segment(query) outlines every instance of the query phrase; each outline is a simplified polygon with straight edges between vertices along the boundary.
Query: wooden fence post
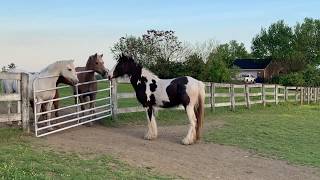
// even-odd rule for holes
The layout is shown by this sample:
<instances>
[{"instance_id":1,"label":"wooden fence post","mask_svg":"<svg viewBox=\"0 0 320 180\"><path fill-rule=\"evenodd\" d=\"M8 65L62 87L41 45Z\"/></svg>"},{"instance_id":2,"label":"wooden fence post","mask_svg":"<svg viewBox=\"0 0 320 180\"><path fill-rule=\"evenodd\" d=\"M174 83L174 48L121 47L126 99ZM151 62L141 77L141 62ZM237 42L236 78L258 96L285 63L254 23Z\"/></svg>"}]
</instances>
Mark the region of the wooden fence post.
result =
<instances>
[{"instance_id":1,"label":"wooden fence post","mask_svg":"<svg viewBox=\"0 0 320 180\"><path fill-rule=\"evenodd\" d=\"M234 84L231 84L230 89L231 87L230 97L231 103L231 107L232 111L235 111L235 95Z\"/></svg>"},{"instance_id":2,"label":"wooden fence post","mask_svg":"<svg viewBox=\"0 0 320 180\"><path fill-rule=\"evenodd\" d=\"M21 73L20 93L21 97L21 118L24 132L29 133L30 133L30 128L29 119L30 121L29 114L29 90L28 86L29 82L29 78L28 74L24 73Z\"/></svg>"},{"instance_id":3,"label":"wooden fence post","mask_svg":"<svg viewBox=\"0 0 320 180\"><path fill-rule=\"evenodd\" d=\"M288 89L286 85L284 88L284 91L285 99L284 99L286 103L288 100Z\"/></svg>"},{"instance_id":4,"label":"wooden fence post","mask_svg":"<svg viewBox=\"0 0 320 180\"><path fill-rule=\"evenodd\" d=\"M245 84L245 89L246 103L247 108L251 109L249 108L251 108L250 97L250 90L248 84Z\"/></svg>"},{"instance_id":5,"label":"wooden fence post","mask_svg":"<svg viewBox=\"0 0 320 180\"><path fill-rule=\"evenodd\" d=\"M265 84L262 84L262 100L263 106L266 106L266 93Z\"/></svg>"},{"instance_id":6,"label":"wooden fence post","mask_svg":"<svg viewBox=\"0 0 320 180\"><path fill-rule=\"evenodd\" d=\"M315 89L315 103L317 103L318 99L318 95L319 91L318 93L319 90L316 86Z\"/></svg>"},{"instance_id":7,"label":"wooden fence post","mask_svg":"<svg viewBox=\"0 0 320 180\"><path fill-rule=\"evenodd\" d=\"M304 87L300 87L300 105L303 105L304 99Z\"/></svg>"},{"instance_id":8,"label":"wooden fence post","mask_svg":"<svg viewBox=\"0 0 320 180\"><path fill-rule=\"evenodd\" d=\"M310 87L307 87L307 104L310 104L310 96L311 92L310 91Z\"/></svg>"},{"instance_id":9,"label":"wooden fence post","mask_svg":"<svg viewBox=\"0 0 320 180\"><path fill-rule=\"evenodd\" d=\"M299 87L296 87L295 96L295 101L297 104L298 100L298 94L299 96L298 91Z\"/></svg>"},{"instance_id":10,"label":"wooden fence post","mask_svg":"<svg viewBox=\"0 0 320 180\"><path fill-rule=\"evenodd\" d=\"M212 110L215 110L215 83L211 83L211 104Z\"/></svg>"},{"instance_id":11,"label":"wooden fence post","mask_svg":"<svg viewBox=\"0 0 320 180\"><path fill-rule=\"evenodd\" d=\"M275 103L276 104L280 103L279 102L278 97L278 86L276 83L274 93Z\"/></svg>"},{"instance_id":12,"label":"wooden fence post","mask_svg":"<svg viewBox=\"0 0 320 180\"><path fill-rule=\"evenodd\" d=\"M116 79L112 79L111 83L112 87L111 92L112 108L112 119L115 120L117 119L117 111L118 107L117 102L117 83Z\"/></svg>"}]
</instances>

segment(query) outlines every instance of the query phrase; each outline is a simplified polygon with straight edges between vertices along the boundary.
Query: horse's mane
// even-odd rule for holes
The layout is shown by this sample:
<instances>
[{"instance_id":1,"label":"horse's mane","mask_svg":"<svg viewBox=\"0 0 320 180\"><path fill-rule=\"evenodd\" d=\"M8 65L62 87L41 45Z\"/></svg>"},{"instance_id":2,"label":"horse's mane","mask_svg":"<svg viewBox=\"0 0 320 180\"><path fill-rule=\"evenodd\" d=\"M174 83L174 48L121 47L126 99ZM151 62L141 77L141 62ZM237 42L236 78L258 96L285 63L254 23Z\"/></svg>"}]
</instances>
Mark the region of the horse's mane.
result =
<instances>
[{"instance_id":1,"label":"horse's mane","mask_svg":"<svg viewBox=\"0 0 320 180\"><path fill-rule=\"evenodd\" d=\"M122 53L120 56L119 54L118 63L120 60L131 61L139 67L140 67L143 69L141 70L149 74L149 76L152 76L157 78L159 77L147 68L144 67L139 63L131 56L130 55L126 55Z\"/></svg>"},{"instance_id":2,"label":"horse's mane","mask_svg":"<svg viewBox=\"0 0 320 180\"><path fill-rule=\"evenodd\" d=\"M57 61L47 66L47 67L40 71L40 73L47 72L53 70L53 68L57 68L57 66L59 67L70 64L74 62L74 60L59 60L61 61Z\"/></svg>"}]
</instances>

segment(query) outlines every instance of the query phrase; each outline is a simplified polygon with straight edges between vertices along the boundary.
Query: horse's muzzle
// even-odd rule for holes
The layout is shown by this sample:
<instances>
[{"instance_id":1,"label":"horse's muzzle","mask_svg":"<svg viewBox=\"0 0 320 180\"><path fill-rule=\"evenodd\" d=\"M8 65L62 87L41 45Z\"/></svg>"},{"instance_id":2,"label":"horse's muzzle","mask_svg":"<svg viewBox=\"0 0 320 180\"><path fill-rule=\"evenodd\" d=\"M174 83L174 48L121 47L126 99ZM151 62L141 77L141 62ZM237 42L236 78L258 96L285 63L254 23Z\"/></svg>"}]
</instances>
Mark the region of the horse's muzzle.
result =
<instances>
[{"instance_id":1,"label":"horse's muzzle","mask_svg":"<svg viewBox=\"0 0 320 180\"><path fill-rule=\"evenodd\" d=\"M79 83L79 80L78 79L74 79L72 80L71 80L73 85L75 85Z\"/></svg>"}]
</instances>

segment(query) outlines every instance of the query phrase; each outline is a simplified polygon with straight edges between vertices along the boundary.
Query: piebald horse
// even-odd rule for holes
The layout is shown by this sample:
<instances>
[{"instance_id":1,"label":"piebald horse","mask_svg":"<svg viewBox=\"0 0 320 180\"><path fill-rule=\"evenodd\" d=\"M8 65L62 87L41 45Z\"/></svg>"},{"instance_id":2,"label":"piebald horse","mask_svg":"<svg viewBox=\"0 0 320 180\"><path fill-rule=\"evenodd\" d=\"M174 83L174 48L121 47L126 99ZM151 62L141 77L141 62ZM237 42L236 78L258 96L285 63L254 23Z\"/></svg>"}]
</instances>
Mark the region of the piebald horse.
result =
<instances>
[{"instance_id":1,"label":"piebald horse","mask_svg":"<svg viewBox=\"0 0 320 180\"><path fill-rule=\"evenodd\" d=\"M135 61L132 57L121 55L119 58L117 63L108 75L109 79L120 77L128 74L131 83L136 93L136 96L138 100L146 110L148 121L148 129L144 139L151 140L157 138L157 126L155 118L156 107L168 108L183 105L186 111L190 123L188 132L186 136L182 141L182 144L187 145L195 143L196 141L200 139L200 130L202 126L204 115L205 89L204 83L191 77L185 76L172 79L160 79L154 74L137 63Z\"/></svg>"}]
</instances>

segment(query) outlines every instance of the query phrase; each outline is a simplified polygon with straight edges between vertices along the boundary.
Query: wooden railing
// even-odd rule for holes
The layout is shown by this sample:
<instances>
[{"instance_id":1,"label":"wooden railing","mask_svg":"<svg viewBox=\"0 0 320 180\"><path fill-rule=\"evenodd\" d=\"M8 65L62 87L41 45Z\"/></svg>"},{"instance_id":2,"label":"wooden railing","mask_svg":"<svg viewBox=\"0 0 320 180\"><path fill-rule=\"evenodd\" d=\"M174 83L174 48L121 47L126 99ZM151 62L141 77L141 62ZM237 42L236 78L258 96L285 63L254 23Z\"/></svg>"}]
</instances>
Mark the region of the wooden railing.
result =
<instances>
[{"instance_id":1,"label":"wooden railing","mask_svg":"<svg viewBox=\"0 0 320 180\"><path fill-rule=\"evenodd\" d=\"M4 79L12 80L16 80L19 81L20 87L17 88L21 89L19 93L9 94L3 94L5 93L0 94L0 102L10 102L14 101L18 102L17 113L0 114L0 123L7 122L18 121L22 121L23 128L26 132L30 132L29 119L29 96L28 85L29 81L28 74L22 73L14 73L0 72L0 81Z\"/></svg>"},{"instance_id":2,"label":"wooden railing","mask_svg":"<svg viewBox=\"0 0 320 180\"><path fill-rule=\"evenodd\" d=\"M230 109L234 111L237 106L245 106L248 108L255 104L263 104L264 106L269 103L277 104L281 102L295 102L301 104L315 102L320 102L320 88L316 87L301 87L283 86L275 84L237 84L215 83L206 82L206 102L205 106L213 110L218 107L230 107ZM136 112L140 112L145 110L142 106L132 107L118 108L118 100L124 98L136 98L135 94L134 92L126 93L117 93L117 83L129 83L126 81L121 81L119 82L113 81L113 89L112 93L113 105L113 114L115 118L117 114ZM182 109L182 107L178 107L178 109Z\"/></svg>"}]
</instances>

